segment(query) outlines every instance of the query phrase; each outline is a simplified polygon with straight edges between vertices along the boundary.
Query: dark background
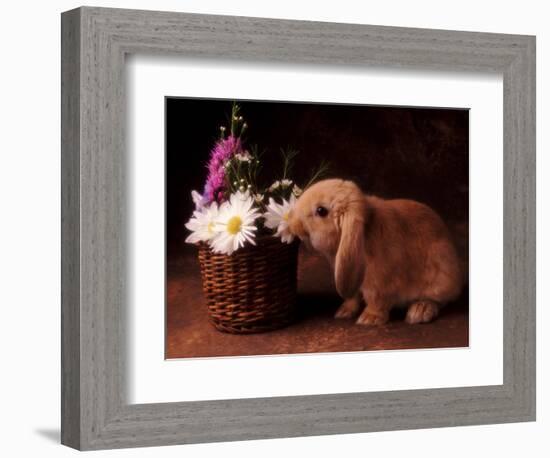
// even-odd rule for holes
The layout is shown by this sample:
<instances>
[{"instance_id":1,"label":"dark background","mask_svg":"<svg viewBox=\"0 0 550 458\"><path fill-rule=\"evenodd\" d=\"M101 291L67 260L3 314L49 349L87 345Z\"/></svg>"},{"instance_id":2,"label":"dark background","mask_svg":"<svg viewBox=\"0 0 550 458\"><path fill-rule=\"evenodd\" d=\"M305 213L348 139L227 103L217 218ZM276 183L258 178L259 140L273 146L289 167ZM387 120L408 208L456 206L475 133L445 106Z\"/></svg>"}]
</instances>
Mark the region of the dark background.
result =
<instances>
[{"instance_id":1,"label":"dark background","mask_svg":"<svg viewBox=\"0 0 550 458\"><path fill-rule=\"evenodd\" d=\"M267 184L280 177L281 165L280 147L291 147L300 151L292 177L300 184L307 182L312 170L324 159L330 163L329 177L339 177L354 180L365 192L388 198L410 198L429 204L449 223L466 223L468 219L468 149L469 110L302 103L239 101L241 112L249 127L244 139L246 146L256 145L263 150L264 178ZM232 101L177 98L166 98L166 190L167 240L168 258L186 249L185 239L187 232L184 226L194 209L189 192L193 189L202 192L206 176L206 166L210 150L219 135L219 126L228 124Z\"/></svg>"}]
</instances>

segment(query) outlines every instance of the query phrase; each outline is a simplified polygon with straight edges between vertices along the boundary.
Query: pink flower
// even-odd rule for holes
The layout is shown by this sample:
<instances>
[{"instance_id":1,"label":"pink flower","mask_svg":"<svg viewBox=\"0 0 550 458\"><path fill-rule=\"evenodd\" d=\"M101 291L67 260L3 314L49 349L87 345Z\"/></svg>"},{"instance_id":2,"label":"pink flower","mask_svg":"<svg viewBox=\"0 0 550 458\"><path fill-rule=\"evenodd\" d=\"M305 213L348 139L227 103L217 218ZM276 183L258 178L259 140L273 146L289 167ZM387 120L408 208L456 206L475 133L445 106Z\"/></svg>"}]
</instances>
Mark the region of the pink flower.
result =
<instances>
[{"instance_id":1,"label":"pink flower","mask_svg":"<svg viewBox=\"0 0 550 458\"><path fill-rule=\"evenodd\" d=\"M211 151L209 162L207 166L208 170L208 175L203 194L204 203L209 204L214 201L220 202L224 199L225 183L225 163L236 154L242 153L242 146L239 138L230 135L226 138L222 138L216 143Z\"/></svg>"}]
</instances>

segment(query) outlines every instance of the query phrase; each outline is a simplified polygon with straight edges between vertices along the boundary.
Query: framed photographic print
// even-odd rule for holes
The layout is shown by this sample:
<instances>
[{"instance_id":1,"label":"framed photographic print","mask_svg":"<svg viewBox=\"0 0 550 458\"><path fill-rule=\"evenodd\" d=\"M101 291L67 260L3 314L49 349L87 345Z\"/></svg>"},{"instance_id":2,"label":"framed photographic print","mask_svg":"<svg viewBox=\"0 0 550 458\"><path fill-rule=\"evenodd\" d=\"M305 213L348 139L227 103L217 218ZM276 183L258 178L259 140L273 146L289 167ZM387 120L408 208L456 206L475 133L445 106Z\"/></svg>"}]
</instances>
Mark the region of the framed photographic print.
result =
<instances>
[{"instance_id":1,"label":"framed photographic print","mask_svg":"<svg viewBox=\"0 0 550 458\"><path fill-rule=\"evenodd\" d=\"M62 14L62 443L83 450L527 421L535 419L535 38L524 36L82 7Z\"/></svg>"}]
</instances>

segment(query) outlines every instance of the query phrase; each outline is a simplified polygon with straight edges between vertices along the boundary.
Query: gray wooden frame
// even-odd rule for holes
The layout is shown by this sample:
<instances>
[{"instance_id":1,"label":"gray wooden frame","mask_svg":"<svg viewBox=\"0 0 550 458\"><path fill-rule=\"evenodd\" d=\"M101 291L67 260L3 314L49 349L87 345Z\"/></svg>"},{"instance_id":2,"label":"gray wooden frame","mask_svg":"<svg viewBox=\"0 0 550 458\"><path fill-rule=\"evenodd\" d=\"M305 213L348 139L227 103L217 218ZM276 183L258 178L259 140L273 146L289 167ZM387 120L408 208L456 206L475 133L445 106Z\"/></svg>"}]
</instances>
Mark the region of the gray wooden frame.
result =
<instances>
[{"instance_id":1,"label":"gray wooden frame","mask_svg":"<svg viewBox=\"0 0 550 458\"><path fill-rule=\"evenodd\" d=\"M83 7L62 14L62 443L78 449L96 449L299 436L525 421L535 420L535 37L525 36L203 15ZM504 362L503 385L473 387L175 403L131 405L126 401L125 340L126 283L125 152L125 54L146 53L261 61L362 66L370 65L456 71L463 70L501 73L504 80Z\"/></svg>"}]
</instances>

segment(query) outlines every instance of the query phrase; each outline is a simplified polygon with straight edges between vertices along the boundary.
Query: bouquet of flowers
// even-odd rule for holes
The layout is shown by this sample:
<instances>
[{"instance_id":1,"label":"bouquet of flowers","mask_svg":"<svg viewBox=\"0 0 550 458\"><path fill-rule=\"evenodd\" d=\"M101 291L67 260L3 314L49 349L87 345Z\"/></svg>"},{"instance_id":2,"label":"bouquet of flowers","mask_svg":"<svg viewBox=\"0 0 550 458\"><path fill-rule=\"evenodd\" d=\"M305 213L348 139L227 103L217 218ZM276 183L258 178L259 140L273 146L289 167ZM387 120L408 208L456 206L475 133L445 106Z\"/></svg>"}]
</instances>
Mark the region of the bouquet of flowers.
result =
<instances>
[{"instance_id":1,"label":"bouquet of flowers","mask_svg":"<svg viewBox=\"0 0 550 458\"><path fill-rule=\"evenodd\" d=\"M198 245L198 255L202 279L210 320L216 328L224 332L239 333L263 332L281 327L291 322L296 298L298 245L288 228L288 215L302 190L291 177L294 159L297 153L293 150L281 151L282 165L280 174L274 182L272 178L267 184L262 184L262 156L257 147L246 147L243 134L249 129L237 104L233 104L230 126L220 128L220 136L212 148L207 166L208 174L202 193L191 191L196 210L186 225L191 232L185 242ZM312 176L310 183L322 174L327 167L323 164Z\"/></svg>"},{"instance_id":2,"label":"bouquet of flowers","mask_svg":"<svg viewBox=\"0 0 550 458\"><path fill-rule=\"evenodd\" d=\"M289 177L293 167L293 161L297 153L293 150L282 150L282 173L278 179L266 186L261 186L258 178L262 168L261 157L257 147L246 148L242 138L248 127L240 112L240 107L234 103L232 111L229 131L225 126L220 127L220 136L211 151L208 166L208 176L202 194L196 191L191 191L196 210L186 226L192 232L185 241L189 243L205 242L216 253L230 255L247 244L256 245L255 238L260 234L270 234L280 238L283 243L292 243L295 237L289 232L288 215L303 190ZM314 181L326 169L323 163L320 168L314 173L310 182Z\"/></svg>"}]
</instances>

